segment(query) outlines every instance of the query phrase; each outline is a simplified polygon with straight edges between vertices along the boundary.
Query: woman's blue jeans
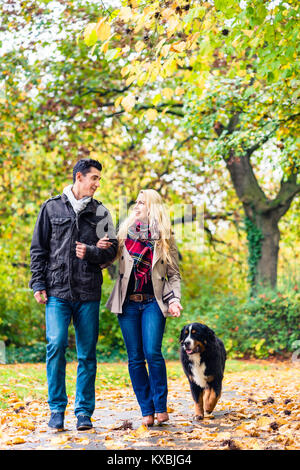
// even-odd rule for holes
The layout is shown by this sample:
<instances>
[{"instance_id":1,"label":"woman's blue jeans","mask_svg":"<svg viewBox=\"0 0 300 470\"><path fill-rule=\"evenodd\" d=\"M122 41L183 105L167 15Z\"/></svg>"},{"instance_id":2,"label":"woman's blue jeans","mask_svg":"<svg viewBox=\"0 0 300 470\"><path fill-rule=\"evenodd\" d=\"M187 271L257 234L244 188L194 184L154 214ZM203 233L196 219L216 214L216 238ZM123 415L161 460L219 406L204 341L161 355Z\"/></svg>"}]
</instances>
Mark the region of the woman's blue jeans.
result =
<instances>
[{"instance_id":1,"label":"woman's blue jeans","mask_svg":"<svg viewBox=\"0 0 300 470\"><path fill-rule=\"evenodd\" d=\"M142 412L142 416L146 416L167 411L167 396L168 392L166 367L164 359L161 352L161 348L166 319L163 315L157 302L154 298L149 300L141 302L130 301L126 300L123 305L123 313L118 315L118 319L122 332L128 355L128 367L132 385ZM147 372L146 361L147 361L149 373Z\"/></svg>"},{"instance_id":2,"label":"woman's blue jeans","mask_svg":"<svg viewBox=\"0 0 300 470\"><path fill-rule=\"evenodd\" d=\"M96 347L99 331L99 301L74 302L51 296L48 300L46 306L46 337L47 341L46 360L48 387L48 401L51 412L64 412L67 405L67 398L65 381L66 365L65 352L68 345L68 328L72 317L75 329L77 353L78 364L77 375L75 405L75 415L77 416L81 414L91 416L95 407L95 382L97 365L96 354Z\"/></svg>"}]
</instances>

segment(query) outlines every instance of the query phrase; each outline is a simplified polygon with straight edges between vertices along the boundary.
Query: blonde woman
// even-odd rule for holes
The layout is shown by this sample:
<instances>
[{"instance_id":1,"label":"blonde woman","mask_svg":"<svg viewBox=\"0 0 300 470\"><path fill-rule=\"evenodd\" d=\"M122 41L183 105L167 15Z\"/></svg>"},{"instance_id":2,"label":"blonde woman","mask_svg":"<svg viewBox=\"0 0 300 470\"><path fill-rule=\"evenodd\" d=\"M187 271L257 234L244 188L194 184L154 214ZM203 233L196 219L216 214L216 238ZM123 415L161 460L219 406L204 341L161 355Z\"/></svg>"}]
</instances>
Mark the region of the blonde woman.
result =
<instances>
[{"instance_id":1,"label":"blonde woman","mask_svg":"<svg viewBox=\"0 0 300 470\"><path fill-rule=\"evenodd\" d=\"M167 316L178 317L182 308L180 301L180 275L178 265L178 254L174 239L171 233L170 219L165 208L161 196L154 190L148 189L140 192L130 215L121 225L118 233L119 251L119 275L113 290L106 305L110 311L118 315L119 322L128 354L128 367L132 385L142 412L144 425L153 426L155 412L158 423L163 423L169 419L167 411L167 376L165 363L161 350L163 336ZM105 241L99 241L97 246L105 248ZM146 360L148 365L148 372L146 368Z\"/></svg>"}]
</instances>

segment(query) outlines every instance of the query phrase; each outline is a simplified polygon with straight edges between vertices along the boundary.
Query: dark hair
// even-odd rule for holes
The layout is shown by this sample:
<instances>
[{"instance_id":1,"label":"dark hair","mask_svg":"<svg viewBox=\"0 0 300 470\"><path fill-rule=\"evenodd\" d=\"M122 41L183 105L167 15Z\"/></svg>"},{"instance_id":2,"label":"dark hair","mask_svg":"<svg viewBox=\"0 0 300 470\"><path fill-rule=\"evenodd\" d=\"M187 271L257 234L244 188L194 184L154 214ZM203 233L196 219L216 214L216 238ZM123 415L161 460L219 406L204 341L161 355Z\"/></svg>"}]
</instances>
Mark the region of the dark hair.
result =
<instances>
[{"instance_id":1,"label":"dark hair","mask_svg":"<svg viewBox=\"0 0 300 470\"><path fill-rule=\"evenodd\" d=\"M95 160L91 159L82 159L77 162L73 168L73 183L75 183L76 179L76 173L79 172L83 174L84 176L88 173L89 173L91 167L93 167L99 170L100 171L102 171L102 167L101 163Z\"/></svg>"}]
</instances>

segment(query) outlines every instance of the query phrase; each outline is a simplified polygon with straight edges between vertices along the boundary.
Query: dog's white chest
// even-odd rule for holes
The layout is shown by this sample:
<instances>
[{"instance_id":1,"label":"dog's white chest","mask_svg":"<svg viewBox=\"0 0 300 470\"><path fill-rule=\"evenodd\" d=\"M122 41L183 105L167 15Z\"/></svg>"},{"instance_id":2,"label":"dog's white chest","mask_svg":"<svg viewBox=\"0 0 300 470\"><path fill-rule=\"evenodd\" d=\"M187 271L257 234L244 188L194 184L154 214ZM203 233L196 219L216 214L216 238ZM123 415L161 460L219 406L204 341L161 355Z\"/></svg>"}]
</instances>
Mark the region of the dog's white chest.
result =
<instances>
[{"instance_id":1,"label":"dog's white chest","mask_svg":"<svg viewBox=\"0 0 300 470\"><path fill-rule=\"evenodd\" d=\"M200 365L200 354L194 354L190 359L193 365L192 364L191 370L193 378L193 381L202 388L205 388L207 384L207 377L205 376L205 372L206 366L204 362L203 361Z\"/></svg>"}]
</instances>

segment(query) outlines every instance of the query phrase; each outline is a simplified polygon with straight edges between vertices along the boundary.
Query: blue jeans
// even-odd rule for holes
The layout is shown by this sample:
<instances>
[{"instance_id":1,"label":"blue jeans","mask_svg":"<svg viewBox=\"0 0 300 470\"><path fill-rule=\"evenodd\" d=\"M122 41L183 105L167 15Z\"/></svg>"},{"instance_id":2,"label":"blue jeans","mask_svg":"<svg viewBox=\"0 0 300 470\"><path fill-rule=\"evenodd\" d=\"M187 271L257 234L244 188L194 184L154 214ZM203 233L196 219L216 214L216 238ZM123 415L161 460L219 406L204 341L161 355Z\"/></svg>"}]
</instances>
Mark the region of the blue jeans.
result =
<instances>
[{"instance_id":1,"label":"blue jeans","mask_svg":"<svg viewBox=\"0 0 300 470\"><path fill-rule=\"evenodd\" d=\"M48 401L51 412L64 412L67 405L67 398L65 380L66 365L65 352L68 345L68 328L72 317L75 329L78 365L77 374L75 405L75 415L83 414L91 417L95 407L95 382L97 365L96 354L96 347L99 331L99 301L91 301L83 302L79 301L73 302L55 297L50 296L46 305L46 337L47 341L46 360L48 387Z\"/></svg>"},{"instance_id":2,"label":"blue jeans","mask_svg":"<svg viewBox=\"0 0 300 470\"><path fill-rule=\"evenodd\" d=\"M152 299L144 302L125 301L123 307L123 313L118 315L118 319L122 332L128 355L128 367L132 385L138 401L143 416L151 415L155 412L160 413L167 411L167 396L168 392L166 367L164 359L161 352L161 348L166 319L163 315L156 300ZM147 361L149 373L146 368L146 361Z\"/></svg>"}]
</instances>

